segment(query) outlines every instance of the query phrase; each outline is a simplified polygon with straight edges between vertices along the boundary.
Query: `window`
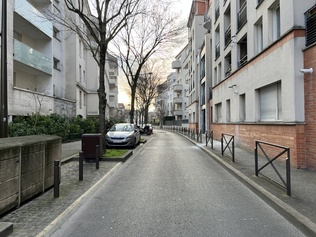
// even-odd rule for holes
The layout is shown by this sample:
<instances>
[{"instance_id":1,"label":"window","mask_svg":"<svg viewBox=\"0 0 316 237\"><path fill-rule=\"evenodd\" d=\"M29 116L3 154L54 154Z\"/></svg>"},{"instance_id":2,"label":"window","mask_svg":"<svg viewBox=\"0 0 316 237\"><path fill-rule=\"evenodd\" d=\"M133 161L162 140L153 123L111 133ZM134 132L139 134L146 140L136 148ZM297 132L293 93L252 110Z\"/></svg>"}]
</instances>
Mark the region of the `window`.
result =
<instances>
[{"instance_id":1,"label":"window","mask_svg":"<svg viewBox=\"0 0 316 237\"><path fill-rule=\"evenodd\" d=\"M222 120L222 105L223 104L219 103L215 105L215 122L221 122Z\"/></svg>"},{"instance_id":2,"label":"window","mask_svg":"<svg viewBox=\"0 0 316 237\"><path fill-rule=\"evenodd\" d=\"M243 94L239 96L239 118L240 122L244 122L246 119L246 101L245 94Z\"/></svg>"},{"instance_id":3,"label":"window","mask_svg":"<svg viewBox=\"0 0 316 237\"><path fill-rule=\"evenodd\" d=\"M79 107L81 110L82 106L82 91L79 91Z\"/></svg>"},{"instance_id":4,"label":"window","mask_svg":"<svg viewBox=\"0 0 316 237\"><path fill-rule=\"evenodd\" d=\"M205 76L205 55L201 58L200 67L200 79L202 80Z\"/></svg>"},{"instance_id":5,"label":"window","mask_svg":"<svg viewBox=\"0 0 316 237\"><path fill-rule=\"evenodd\" d=\"M201 88L200 95L201 93L200 103L201 105L205 105L205 83L204 83L202 85L201 83Z\"/></svg>"},{"instance_id":6,"label":"window","mask_svg":"<svg viewBox=\"0 0 316 237\"><path fill-rule=\"evenodd\" d=\"M60 40L60 31L55 27L53 27L53 37L57 39L58 40Z\"/></svg>"},{"instance_id":7,"label":"window","mask_svg":"<svg viewBox=\"0 0 316 237\"><path fill-rule=\"evenodd\" d=\"M282 110L281 89L281 82L274 84L259 89L259 99L260 117L260 121L272 121L281 120L282 118Z\"/></svg>"},{"instance_id":8,"label":"window","mask_svg":"<svg viewBox=\"0 0 316 237\"><path fill-rule=\"evenodd\" d=\"M269 37L270 41L274 42L280 38L280 7L279 0L277 0L270 6L269 11Z\"/></svg>"},{"instance_id":9,"label":"window","mask_svg":"<svg viewBox=\"0 0 316 237\"><path fill-rule=\"evenodd\" d=\"M79 81L81 84L82 80L82 68L80 64L79 66Z\"/></svg>"},{"instance_id":10,"label":"window","mask_svg":"<svg viewBox=\"0 0 316 237\"><path fill-rule=\"evenodd\" d=\"M79 57L82 58L82 42L83 41L79 40Z\"/></svg>"},{"instance_id":11,"label":"window","mask_svg":"<svg viewBox=\"0 0 316 237\"><path fill-rule=\"evenodd\" d=\"M263 33L262 18L261 18L256 22L255 27L255 39L256 43L254 45L255 47L255 51L258 55L258 53L262 52L263 48Z\"/></svg>"},{"instance_id":12,"label":"window","mask_svg":"<svg viewBox=\"0 0 316 237\"><path fill-rule=\"evenodd\" d=\"M240 0L239 3L239 10L237 14L238 19L237 20L238 26L238 30L239 30L246 24L247 20L247 1L245 0Z\"/></svg>"},{"instance_id":13,"label":"window","mask_svg":"<svg viewBox=\"0 0 316 237\"><path fill-rule=\"evenodd\" d=\"M53 60L53 65L54 69L59 70L60 70L60 60L59 60L55 58Z\"/></svg>"},{"instance_id":14,"label":"window","mask_svg":"<svg viewBox=\"0 0 316 237\"><path fill-rule=\"evenodd\" d=\"M231 111L230 100L228 100L230 99L226 100L226 121L229 122L231 121Z\"/></svg>"},{"instance_id":15,"label":"window","mask_svg":"<svg viewBox=\"0 0 316 237\"><path fill-rule=\"evenodd\" d=\"M306 34L306 46L308 46L316 42L316 5L313 6L313 7L308 10L305 14Z\"/></svg>"}]
</instances>

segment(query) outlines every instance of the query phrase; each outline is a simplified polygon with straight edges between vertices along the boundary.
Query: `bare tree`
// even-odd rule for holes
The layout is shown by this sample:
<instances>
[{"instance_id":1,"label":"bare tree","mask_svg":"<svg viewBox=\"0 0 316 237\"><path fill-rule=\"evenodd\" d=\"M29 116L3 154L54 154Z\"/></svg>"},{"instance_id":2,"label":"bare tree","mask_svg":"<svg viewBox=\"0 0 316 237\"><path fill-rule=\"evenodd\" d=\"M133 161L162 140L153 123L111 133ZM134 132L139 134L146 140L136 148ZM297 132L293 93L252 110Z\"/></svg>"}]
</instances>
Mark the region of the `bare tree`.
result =
<instances>
[{"instance_id":1,"label":"bare tree","mask_svg":"<svg viewBox=\"0 0 316 237\"><path fill-rule=\"evenodd\" d=\"M159 84L161 84L161 80L163 80L158 76L161 75L159 70L154 68L153 65L150 69L146 64L144 68L145 68L144 75L146 76L140 76L138 82L136 94L141 104L144 118L144 123L147 124L148 122L148 118L149 108L157 94L158 94L158 90L157 89Z\"/></svg>"},{"instance_id":2,"label":"bare tree","mask_svg":"<svg viewBox=\"0 0 316 237\"><path fill-rule=\"evenodd\" d=\"M131 99L130 122L134 124L134 114L136 90L139 78L148 76L141 73L143 67L149 59L155 57L156 59L163 58L166 52L183 40L181 36L184 29L184 25L179 25L177 19L180 17L170 12L170 3L162 1L157 1L154 3L147 4L146 10L140 16L134 17L129 19L123 29L118 35L118 37L113 41L118 52L119 63L127 79L131 92Z\"/></svg>"},{"instance_id":3,"label":"bare tree","mask_svg":"<svg viewBox=\"0 0 316 237\"><path fill-rule=\"evenodd\" d=\"M136 17L142 10L140 7L141 0L64 0L65 4L67 8L72 14L61 17L51 12L46 14L51 15L57 23L61 24L76 33L90 50L99 68L99 87L97 91L99 100L99 128L103 141L103 147L105 150L105 134L106 122L105 113L107 101L105 87L105 69L106 57L108 50L109 44L126 25L130 17ZM85 27L81 26L73 15L78 17Z\"/></svg>"}]
</instances>

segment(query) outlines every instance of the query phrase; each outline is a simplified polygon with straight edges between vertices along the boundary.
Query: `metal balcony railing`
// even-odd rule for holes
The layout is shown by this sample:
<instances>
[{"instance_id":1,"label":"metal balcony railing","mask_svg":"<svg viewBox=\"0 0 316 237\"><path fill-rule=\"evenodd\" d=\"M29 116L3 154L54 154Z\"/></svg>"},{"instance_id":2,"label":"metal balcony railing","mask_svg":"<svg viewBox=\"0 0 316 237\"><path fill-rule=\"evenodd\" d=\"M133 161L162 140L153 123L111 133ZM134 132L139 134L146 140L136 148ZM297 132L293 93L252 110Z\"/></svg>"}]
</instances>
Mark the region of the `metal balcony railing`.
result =
<instances>
[{"instance_id":1,"label":"metal balcony railing","mask_svg":"<svg viewBox=\"0 0 316 237\"><path fill-rule=\"evenodd\" d=\"M242 67L243 66L247 63L247 55L243 56L238 62L238 68Z\"/></svg>"},{"instance_id":2,"label":"metal balcony railing","mask_svg":"<svg viewBox=\"0 0 316 237\"><path fill-rule=\"evenodd\" d=\"M215 50L215 58L217 59L220 55L220 43L219 41L216 45Z\"/></svg>"},{"instance_id":3,"label":"metal balcony railing","mask_svg":"<svg viewBox=\"0 0 316 237\"><path fill-rule=\"evenodd\" d=\"M238 17L238 30L239 30L244 26L247 21L247 2L245 1L242 6L241 6L239 11L237 15Z\"/></svg>"},{"instance_id":4,"label":"metal balcony railing","mask_svg":"<svg viewBox=\"0 0 316 237\"><path fill-rule=\"evenodd\" d=\"M232 40L231 39L231 25L229 25L226 30L225 33L225 47L226 47L230 44Z\"/></svg>"}]
</instances>

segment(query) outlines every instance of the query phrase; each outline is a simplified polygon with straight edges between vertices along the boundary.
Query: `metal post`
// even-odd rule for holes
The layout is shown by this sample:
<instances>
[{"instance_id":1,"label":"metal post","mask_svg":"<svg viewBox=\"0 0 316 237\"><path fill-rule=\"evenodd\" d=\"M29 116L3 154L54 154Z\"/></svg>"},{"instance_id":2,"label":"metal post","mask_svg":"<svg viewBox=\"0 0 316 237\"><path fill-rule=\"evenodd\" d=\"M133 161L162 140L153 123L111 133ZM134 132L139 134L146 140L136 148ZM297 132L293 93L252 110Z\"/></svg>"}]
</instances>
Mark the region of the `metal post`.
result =
<instances>
[{"instance_id":1,"label":"metal post","mask_svg":"<svg viewBox=\"0 0 316 237\"><path fill-rule=\"evenodd\" d=\"M234 147L235 149L234 144L234 136L231 138L233 139L232 142L232 162L235 162L235 151Z\"/></svg>"},{"instance_id":2,"label":"metal post","mask_svg":"<svg viewBox=\"0 0 316 237\"><path fill-rule=\"evenodd\" d=\"M290 154L288 149L288 158L286 160L286 171L287 187L287 195L290 196L291 196L291 182L290 167Z\"/></svg>"},{"instance_id":3,"label":"metal post","mask_svg":"<svg viewBox=\"0 0 316 237\"><path fill-rule=\"evenodd\" d=\"M82 181L83 179L83 157L84 159L83 154L83 153L82 150L79 154L79 181Z\"/></svg>"},{"instance_id":4,"label":"metal post","mask_svg":"<svg viewBox=\"0 0 316 237\"><path fill-rule=\"evenodd\" d=\"M256 142L256 146L254 150L255 154L255 175L258 176L258 155L257 144L257 140Z\"/></svg>"},{"instance_id":5,"label":"metal post","mask_svg":"<svg viewBox=\"0 0 316 237\"><path fill-rule=\"evenodd\" d=\"M59 169L60 169L59 164L60 163L59 160L55 160L54 163L54 198L58 198L59 196L59 187L60 183L59 172L60 174Z\"/></svg>"},{"instance_id":6,"label":"metal post","mask_svg":"<svg viewBox=\"0 0 316 237\"><path fill-rule=\"evenodd\" d=\"M99 169L99 164L100 156L99 145L96 145L96 169Z\"/></svg>"},{"instance_id":7,"label":"metal post","mask_svg":"<svg viewBox=\"0 0 316 237\"><path fill-rule=\"evenodd\" d=\"M7 92L7 1L2 1L2 13L1 34L1 69L0 90L0 138L3 138L8 137L8 113Z\"/></svg>"},{"instance_id":8,"label":"metal post","mask_svg":"<svg viewBox=\"0 0 316 237\"><path fill-rule=\"evenodd\" d=\"M224 151L223 150L223 135L222 133L221 142L221 155L223 156Z\"/></svg>"}]
</instances>

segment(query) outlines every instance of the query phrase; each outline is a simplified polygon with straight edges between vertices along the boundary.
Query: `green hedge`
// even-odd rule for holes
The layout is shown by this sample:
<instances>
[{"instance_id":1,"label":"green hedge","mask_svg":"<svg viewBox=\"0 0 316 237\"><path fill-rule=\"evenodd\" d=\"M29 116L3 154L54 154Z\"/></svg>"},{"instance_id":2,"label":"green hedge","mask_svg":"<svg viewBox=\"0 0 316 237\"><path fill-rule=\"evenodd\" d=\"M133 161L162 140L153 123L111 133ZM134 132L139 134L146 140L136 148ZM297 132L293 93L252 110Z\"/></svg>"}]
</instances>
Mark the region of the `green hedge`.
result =
<instances>
[{"instance_id":1,"label":"green hedge","mask_svg":"<svg viewBox=\"0 0 316 237\"><path fill-rule=\"evenodd\" d=\"M71 118L63 116L57 114L45 115L39 115L33 114L28 116L16 116L13 120L9 125L9 136L14 137L30 135L39 135L43 134L48 135L57 135L63 138L63 142L68 141L80 139L83 133L99 133L99 123L98 119L93 118L89 118L85 119L79 117ZM107 123L111 123L108 120Z\"/></svg>"}]
</instances>

